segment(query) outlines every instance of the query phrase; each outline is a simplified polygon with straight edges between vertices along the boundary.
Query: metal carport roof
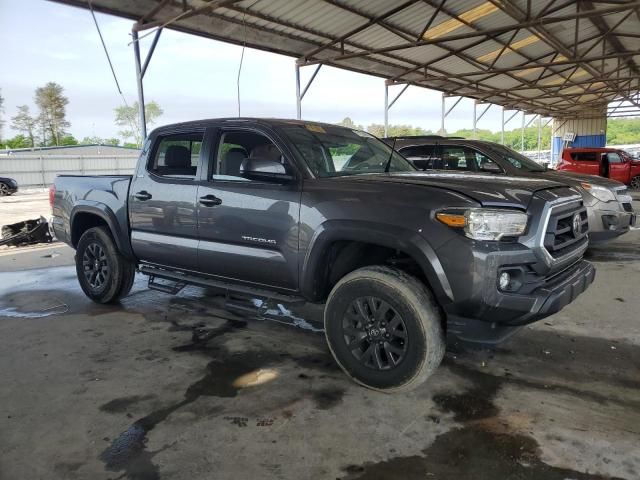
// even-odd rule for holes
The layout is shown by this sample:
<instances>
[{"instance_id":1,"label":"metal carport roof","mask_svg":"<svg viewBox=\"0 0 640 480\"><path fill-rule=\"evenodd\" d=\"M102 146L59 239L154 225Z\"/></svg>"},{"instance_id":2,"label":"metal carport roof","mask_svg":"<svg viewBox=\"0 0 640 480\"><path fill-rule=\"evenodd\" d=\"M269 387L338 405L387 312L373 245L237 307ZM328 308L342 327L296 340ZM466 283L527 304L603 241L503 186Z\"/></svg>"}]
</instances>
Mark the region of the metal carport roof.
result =
<instances>
[{"instance_id":1,"label":"metal carport roof","mask_svg":"<svg viewBox=\"0 0 640 480\"><path fill-rule=\"evenodd\" d=\"M461 96L541 115L568 118L586 114L615 100L634 110L640 108L640 1L489 0L168 0L53 0L65 4L82 7L135 20L134 30L142 37L150 29L169 28L197 35L297 57L299 65L324 64L386 78L388 84L411 84L441 91L448 95Z\"/></svg>"}]
</instances>

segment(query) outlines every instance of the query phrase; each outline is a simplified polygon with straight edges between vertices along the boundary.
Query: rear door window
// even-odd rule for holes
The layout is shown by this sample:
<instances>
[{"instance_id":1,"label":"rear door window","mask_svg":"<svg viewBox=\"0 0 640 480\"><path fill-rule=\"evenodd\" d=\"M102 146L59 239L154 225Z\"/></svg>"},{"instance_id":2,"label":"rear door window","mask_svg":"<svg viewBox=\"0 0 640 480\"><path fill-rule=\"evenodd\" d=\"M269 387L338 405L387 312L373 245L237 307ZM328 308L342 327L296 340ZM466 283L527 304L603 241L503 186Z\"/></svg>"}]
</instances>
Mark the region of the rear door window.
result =
<instances>
[{"instance_id":1,"label":"rear door window","mask_svg":"<svg viewBox=\"0 0 640 480\"><path fill-rule=\"evenodd\" d=\"M447 170L470 171L481 171L482 165L489 164L496 164L491 159L477 150L464 146L442 145L442 168Z\"/></svg>"},{"instance_id":2,"label":"rear door window","mask_svg":"<svg viewBox=\"0 0 640 480\"><path fill-rule=\"evenodd\" d=\"M160 138L156 149L149 162L148 169L151 173L161 176L183 178L195 178L199 162L203 139L203 133L187 133L183 134L168 135Z\"/></svg>"},{"instance_id":3,"label":"rear door window","mask_svg":"<svg viewBox=\"0 0 640 480\"><path fill-rule=\"evenodd\" d=\"M438 153L438 147L437 143L432 145L422 145L405 147L398 150L402 155L413 163L415 167L421 170L434 169L434 163L440 162L440 157Z\"/></svg>"}]
</instances>

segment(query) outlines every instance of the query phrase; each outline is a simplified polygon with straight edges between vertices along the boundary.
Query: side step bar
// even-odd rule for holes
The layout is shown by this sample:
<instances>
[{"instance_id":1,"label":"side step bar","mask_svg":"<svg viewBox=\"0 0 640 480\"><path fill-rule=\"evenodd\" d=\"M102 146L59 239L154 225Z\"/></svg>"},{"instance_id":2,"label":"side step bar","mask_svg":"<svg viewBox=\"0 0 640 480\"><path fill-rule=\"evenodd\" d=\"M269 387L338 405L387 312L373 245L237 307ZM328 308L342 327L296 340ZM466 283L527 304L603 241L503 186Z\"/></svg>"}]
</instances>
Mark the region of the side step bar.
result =
<instances>
[{"instance_id":1,"label":"side step bar","mask_svg":"<svg viewBox=\"0 0 640 480\"><path fill-rule=\"evenodd\" d=\"M229 283L207 277L181 272L176 272L149 265L142 265L138 268L141 273L149 276L149 288L172 294L177 293L188 284L207 287L211 287L261 298L272 299L288 303L304 303L306 300L302 297L293 295L289 295L247 286ZM175 285L169 285L158 283L155 278L158 278L176 282Z\"/></svg>"}]
</instances>

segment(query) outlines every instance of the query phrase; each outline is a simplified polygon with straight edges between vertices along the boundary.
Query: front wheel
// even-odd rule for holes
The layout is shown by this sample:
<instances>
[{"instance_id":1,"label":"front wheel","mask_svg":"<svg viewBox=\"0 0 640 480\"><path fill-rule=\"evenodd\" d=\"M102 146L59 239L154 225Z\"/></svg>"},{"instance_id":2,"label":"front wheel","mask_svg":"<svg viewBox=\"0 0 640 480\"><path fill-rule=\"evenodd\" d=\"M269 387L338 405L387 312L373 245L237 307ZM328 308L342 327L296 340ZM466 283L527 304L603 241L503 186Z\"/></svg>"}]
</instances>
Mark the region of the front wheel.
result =
<instances>
[{"instance_id":1,"label":"front wheel","mask_svg":"<svg viewBox=\"0 0 640 480\"><path fill-rule=\"evenodd\" d=\"M6 196L10 195L10 190L8 185L3 182L0 182L0 197L2 196Z\"/></svg>"},{"instance_id":2,"label":"front wheel","mask_svg":"<svg viewBox=\"0 0 640 480\"><path fill-rule=\"evenodd\" d=\"M114 302L127 295L132 287L135 275L135 264L127 260L120 254L108 229L104 227L93 227L84 232L77 245L75 259L77 276L81 287L85 294L93 301L99 303L109 303Z\"/></svg>"},{"instance_id":3,"label":"front wheel","mask_svg":"<svg viewBox=\"0 0 640 480\"><path fill-rule=\"evenodd\" d=\"M331 292L327 301L324 317L326 336L331 352L343 371L357 382L371 389L387 392L393 392L413 389L425 381L435 370L442 360L445 349L445 341L441 324L441 316L431 295L422 282L398 269L382 266L371 266L358 269L348 274L337 283Z\"/></svg>"},{"instance_id":4,"label":"front wheel","mask_svg":"<svg viewBox=\"0 0 640 480\"><path fill-rule=\"evenodd\" d=\"M640 190L640 175L633 177L630 185L631 189L638 190Z\"/></svg>"}]
</instances>

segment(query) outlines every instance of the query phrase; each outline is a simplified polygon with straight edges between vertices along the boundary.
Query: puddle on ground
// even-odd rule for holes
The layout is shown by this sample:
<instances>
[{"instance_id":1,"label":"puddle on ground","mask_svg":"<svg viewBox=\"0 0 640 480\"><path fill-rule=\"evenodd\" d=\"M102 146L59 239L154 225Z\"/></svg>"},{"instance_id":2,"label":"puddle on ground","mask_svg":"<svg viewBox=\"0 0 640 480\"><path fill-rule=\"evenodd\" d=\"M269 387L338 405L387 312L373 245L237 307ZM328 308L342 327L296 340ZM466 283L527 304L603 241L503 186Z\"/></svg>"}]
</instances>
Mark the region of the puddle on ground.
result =
<instances>
[{"instance_id":1,"label":"puddle on ground","mask_svg":"<svg viewBox=\"0 0 640 480\"><path fill-rule=\"evenodd\" d=\"M203 321L188 325L173 321L169 331L192 332L191 342L172 349L179 353L196 353L211 357L203 376L188 387L179 402L156 411L136 421L116 438L101 454L100 458L109 471L122 472L122 476L131 480L156 480L160 478L158 468L153 461L154 456L170 446L166 445L154 452L147 449L148 433L176 411L187 407L202 397L218 398L222 400L237 397L243 391L258 392L278 380L280 368L287 362L315 370L326 376L334 375L340 379L343 375L327 353L295 355L285 351L273 350L254 350L231 352L224 345L224 335L248 328L246 321L230 320L215 328L207 327ZM319 409L330 409L340 405L345 389L326 387L312 392L311 398ZM100 409L110 413L123 413L129 406L142 402L152 396L136 396L115 399L103 405ZM253 400L262 412L279 410L301 400L293 388L289 395L279 395L274 405L264 405L259 397ZM222 403L207 405L206 416L217 416L225 410L226 406ZM234 408L238 408L238 403L233 403Z\"/></svg>"},{"instance_id":2,"label":"puddle on ground","mask_svg":"<svg viewBox=\"0 0 640 480\"><path fill-rule=\"evenodd\" d=\"M61 314L68 312L69 307L65 302L54 296L49 292L40 292L28 291L26 292L20 292L10 293L4 296L0 305L0 317L21 318L41 318Z\"/></svg>"},{"instance_id":3,"label":"puddle on ground","mask_svg":"<svg viewBox=\"0 0 640 480\"><path fill-rule=\"evenodd\" d=\"M512 429L507 420L500 417L499 409L494 403L496 395L507 378L494 376L455 364L448 359L443 364L454 373L470 381L472 385L466 392L448 392L434 396L433 400L443 413L451 413L461 425L438 436L431 445L423 450L421 455L392 458L378 462L370 462L360 465L349 465L343 468L343 480L398 480L451 479L468 478L472 471L473 480L517 479L522 480L624 480L616 477L579 472L572 469L552 466L540 460L539 445L535 439ZM437 416L430 416L431 420L439 420Z\"/></svg>"}]
</instances>

